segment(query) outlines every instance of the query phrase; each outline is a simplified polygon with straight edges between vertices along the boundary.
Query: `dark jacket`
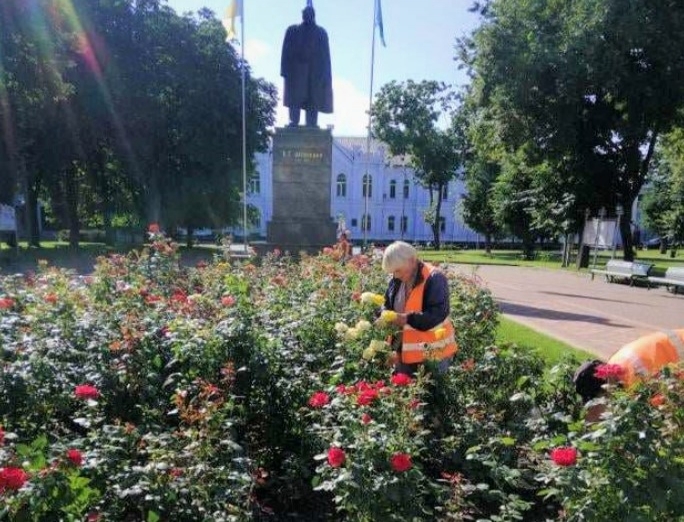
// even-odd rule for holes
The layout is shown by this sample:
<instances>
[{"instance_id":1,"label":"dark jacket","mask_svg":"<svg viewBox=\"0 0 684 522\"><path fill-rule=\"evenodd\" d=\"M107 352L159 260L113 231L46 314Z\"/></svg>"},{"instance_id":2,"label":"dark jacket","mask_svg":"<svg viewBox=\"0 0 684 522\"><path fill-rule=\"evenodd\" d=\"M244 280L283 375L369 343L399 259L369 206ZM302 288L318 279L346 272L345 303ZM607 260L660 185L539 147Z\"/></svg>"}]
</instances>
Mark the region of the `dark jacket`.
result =
<instances>
[{"instance_id":1,"label":"dark jacket","mask_svg":"<svg viewBox=\"0 0 684 522\"><path fill-rule=\"evenodd\" d=\"M450 312L449 291L447 277L440 271L435 269L425 282L423 304L421 313L409 313L407 317L407 323L416 330L426 331L436 327L448 317ZM392 277L385 295L384 309L393 310L395 297L401 285L401 280ZM422 269L424 264L419 261L416 279L413 288L422 282Z\"/></svg>"}]
</instances>

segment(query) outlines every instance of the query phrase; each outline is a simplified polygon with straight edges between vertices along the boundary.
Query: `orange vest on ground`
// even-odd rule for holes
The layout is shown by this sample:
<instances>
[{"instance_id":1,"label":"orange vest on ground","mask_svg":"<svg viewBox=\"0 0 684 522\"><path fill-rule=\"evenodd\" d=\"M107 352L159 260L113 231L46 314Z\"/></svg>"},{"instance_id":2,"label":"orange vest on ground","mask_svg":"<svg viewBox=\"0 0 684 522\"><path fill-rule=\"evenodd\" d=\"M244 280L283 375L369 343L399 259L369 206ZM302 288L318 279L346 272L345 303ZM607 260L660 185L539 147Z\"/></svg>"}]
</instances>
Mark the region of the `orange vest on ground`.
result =
<instances>
[{"instance_id":1,"label":"orange vest on ground","mask_svg":"<svg viewBox=\"0 0 684 522\"><path fill-rule=\"evenodd\" d=\"M666 330L644 336L624 346L609 359L608 364L616 364L624 368L625 372L622 378L623 383L628 387L642 379L653 375L669 364L677 363L684 360L684 329L677 330Z\"/></svg>"},{"instance_id":2,"label":"orange vest on ground","mask_svg":"<svg viewBox=\"0 0 684 522\"><path fill-rule=\"evenodd\" d=\"M417 330L407 324L403 327L401 361L406 364L422 363L426 360L441 360L451 357L457 352L458 348L455 338L454 328L448 316L444 321L432 329L427 331ZM424 263L421 274L423 280L412 289L405 305L405 313L422 312L425 284L428 278L436 268Z\"/></svg>"}]
</instances>

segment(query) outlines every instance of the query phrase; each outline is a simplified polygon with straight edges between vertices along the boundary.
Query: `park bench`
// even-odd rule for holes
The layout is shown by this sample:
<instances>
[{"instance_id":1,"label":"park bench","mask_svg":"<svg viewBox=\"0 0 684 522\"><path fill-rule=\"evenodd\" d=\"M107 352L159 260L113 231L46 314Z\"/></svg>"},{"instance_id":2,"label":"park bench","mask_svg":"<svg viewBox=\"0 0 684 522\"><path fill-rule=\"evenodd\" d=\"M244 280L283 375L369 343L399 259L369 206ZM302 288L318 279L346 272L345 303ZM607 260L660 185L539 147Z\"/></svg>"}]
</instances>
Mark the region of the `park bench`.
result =
<instances>
[{"instance_id":1,"label":"park bench","mask_svg":"<svg viewBox=\"0 0 684 522\"><path fill-rule=\"evenodd\" d=\"M630 280L630 285L634 285L635 281L644 281L648 282L648 273L654 265L645 263L616 260L609 260L606 265L605 269L594 269L590 270L592 281L595 275L604 275L607 282L613 282L617 280Z\"/></svg>"},{"instance_id":2,"label":"park bench","mask_svg":"<svg viewBox=\"0 0 684 522\"><path fill-rule=\"evenodd\" d=\"M684 267L671 267L667 269L664 277L648 277L649 289L652 284L666 286L666 290L678 293L679 288L684 288Z\"/></svg>"}]
</instances>

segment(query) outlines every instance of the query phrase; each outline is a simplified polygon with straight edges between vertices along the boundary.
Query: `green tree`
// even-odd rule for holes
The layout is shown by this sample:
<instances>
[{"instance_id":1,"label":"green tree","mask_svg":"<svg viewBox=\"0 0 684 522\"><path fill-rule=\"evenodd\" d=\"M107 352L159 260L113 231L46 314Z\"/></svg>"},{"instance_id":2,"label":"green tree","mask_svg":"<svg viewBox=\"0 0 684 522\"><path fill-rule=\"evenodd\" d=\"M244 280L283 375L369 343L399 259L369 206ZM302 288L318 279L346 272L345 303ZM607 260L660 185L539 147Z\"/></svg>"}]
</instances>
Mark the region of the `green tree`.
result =
<instances>
[{"instance_id":1,"label":"green tree","mask_svg":"<svg viewBox=\"0 0 684 522\"><path fill-rule=\"evenodd\" d=\"M420 184L429 190L430 206L425 215L425 220L431 227L436 248L440 249L440 223L442 200L441 194L447 185L456 175L462 161L463 143L455 129L439 127L443 118L450 120L455 109L455 96L447 86L435 81L425 81L418 83L411 80L403 83L391 82L383 86L378 94L372 107L373 123L373 134L389 146L392 155L407 155Z\"/></svg>"},{"instance_id":2,"label":"green tree","mask_svg":"<svg viewBox=\"0 0 684 522\"><path fill-rule=\"evenodd\" d=\"M474 77L474 91L481 106L497 108L490 113L497 118L506 154L519 155L519 149L525 148L527 165L547 163L565 182L553 184L558 197L574 196L574 221L580 223L584 208L614 208L619 202L626 211L621 225L625 258L633 259L630 229L632 204L645 182L657 140L680 120L678 110L684 100L684 86L680 79L684 73L684 4L671 0L656 3L643 0L626 2L619 0L578 0L571 2L541 2L534 0L493 0L483 5L484 23L471 38L460 43L460 56L471 69Z\"/></svg>"}]
</instances>

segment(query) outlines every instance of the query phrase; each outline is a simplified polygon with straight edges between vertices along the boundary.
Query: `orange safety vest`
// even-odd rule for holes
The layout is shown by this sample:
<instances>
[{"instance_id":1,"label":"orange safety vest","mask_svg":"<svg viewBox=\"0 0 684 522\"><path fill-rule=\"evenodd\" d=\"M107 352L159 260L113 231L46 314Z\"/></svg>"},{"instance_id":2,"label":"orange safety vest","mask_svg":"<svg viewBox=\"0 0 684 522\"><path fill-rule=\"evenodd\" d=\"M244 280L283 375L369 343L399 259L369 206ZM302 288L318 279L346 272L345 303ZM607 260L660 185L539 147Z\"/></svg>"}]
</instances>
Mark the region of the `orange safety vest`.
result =
<instances>
[{"instance_id":1,"label":"orange safety vest","mask_svg":"<svg viewBox=\"0 0 684 522\"><path fill-rule=\"evenodd\" d=\"M444 321L432 329L427 331L417 330L407 324L403 327L401 361L406 364L422 363L427 359L442 360L452 356L457 352L458 348L455 338L455 330L448 316ZM405 306L405 313L422 312L425 284L426 280L436 269L432 265L424 264L421 271L422 281L411 290ZM437 331L444 334L438 336ZM444 328L444 333L439 329Z\"/></svg>"},{"instance_id":2,"label":"orange safety vest","mask_svg":"<svg viewBox=\"0 0 684 522\"><path fill-rule=\"evenodd\" d=\"M642 379L656 374L666 366L684 360L684 329L677 330L665 330L642 337L624 346L609 359L608 364L616 364L624 368L625 372L622 378L623 383L628 387Z\"/></svg>"}]
</instances>

